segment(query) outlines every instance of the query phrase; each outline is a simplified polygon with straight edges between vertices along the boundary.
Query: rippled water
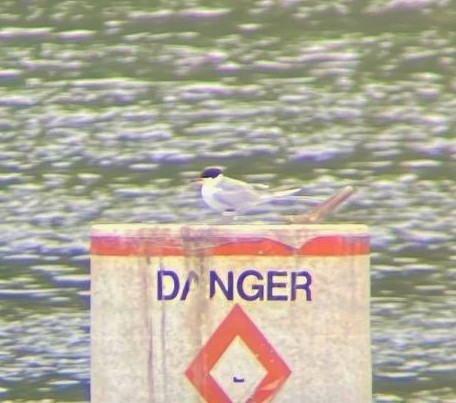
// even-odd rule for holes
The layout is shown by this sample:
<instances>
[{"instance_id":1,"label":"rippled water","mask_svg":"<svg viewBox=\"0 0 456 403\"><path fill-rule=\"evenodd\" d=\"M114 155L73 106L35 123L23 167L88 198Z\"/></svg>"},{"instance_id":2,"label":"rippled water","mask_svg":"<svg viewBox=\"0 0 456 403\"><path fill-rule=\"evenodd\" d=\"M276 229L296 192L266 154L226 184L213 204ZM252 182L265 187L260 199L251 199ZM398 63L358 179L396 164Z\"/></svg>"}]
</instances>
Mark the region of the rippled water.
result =
<instances>
[{"instance_id":1,"label":"rippled water","mask_svg":"<svg viewBox=\"0 0 456 403\"><path fill-rule=\"evenodd\" d=\"M91 222L168 222L213 219L214 214L202 204L197 191L187 181L208 164L224 165L232 176L281 185L304 183L310 195L326 195L348 183L358 189L357 197L330 221L368 223L372 233L372 337L375 402L448 402L456 400L456 225L456 143L455 139L456 81L456 8L451 1L401 0L364 2L260 1L245 3L191 1L151 3L144 1L97 2L80 0L23 2L10 0L0 2L0 230L0 400L7 401L50 399L57 401L84 401L89 399L89 281L88 234Z\"/></svg>"}]
</instances>

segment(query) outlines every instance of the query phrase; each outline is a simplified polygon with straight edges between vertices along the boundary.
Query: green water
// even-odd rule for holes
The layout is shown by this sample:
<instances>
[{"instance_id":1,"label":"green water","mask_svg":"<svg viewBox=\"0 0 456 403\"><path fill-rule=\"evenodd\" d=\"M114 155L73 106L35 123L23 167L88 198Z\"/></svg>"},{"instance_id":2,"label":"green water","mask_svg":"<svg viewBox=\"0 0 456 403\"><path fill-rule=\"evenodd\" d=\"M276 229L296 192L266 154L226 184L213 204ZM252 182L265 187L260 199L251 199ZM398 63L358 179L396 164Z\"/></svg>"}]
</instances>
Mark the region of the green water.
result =
<instances>
[{"instance_id":1,"label":"green water","mask_svg":"<svg viewBox=\"0 0 456 403\"><path fill-rule=\"evenodd\" d=\"M89 230L92 222L164 222L213 220L216 215L201 202L198 192L188 181L207 165L223 165L231 176L281 185L304 184L310 196L324 196L345 185L356 186L357 196L328 222L356 222L369 225L372 235L372 343L375 402L448 402L456 400L456 339L455 198L456 154L455 129L456 89L456 6L447 1L255 1L251 2L43 1L1 1L0 6L0 214L0 399L4 401L88 401L89 383Z\"/></svg>"}]
</instances>

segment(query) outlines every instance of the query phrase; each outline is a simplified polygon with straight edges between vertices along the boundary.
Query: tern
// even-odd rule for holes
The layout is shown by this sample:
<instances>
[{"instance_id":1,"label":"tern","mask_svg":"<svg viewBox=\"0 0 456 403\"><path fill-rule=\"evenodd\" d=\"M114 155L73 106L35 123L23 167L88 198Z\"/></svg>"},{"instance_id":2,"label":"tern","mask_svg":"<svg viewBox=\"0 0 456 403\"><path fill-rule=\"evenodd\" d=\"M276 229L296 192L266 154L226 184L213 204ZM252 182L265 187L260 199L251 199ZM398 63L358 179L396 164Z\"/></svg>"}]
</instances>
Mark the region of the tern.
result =
<instances>
[{"instance_id":1,"label":"tern","mask_svg":"<svg viewBox=\"0 0 456 403\"><path fill-rule=\"evenodd\" d=\"M290 199L303 189L299 187L281 190L269 190L269 186L261 184L253 184L225 176L222 169L217 167L210 167L203 170L196 182L201 185L201 195L206 204L213 209L223 213L225 216L241 214L250 210L262 204L281 199ZM315 201L315 199L299 196L295 198Z\"/></svg>"}]
</instances>

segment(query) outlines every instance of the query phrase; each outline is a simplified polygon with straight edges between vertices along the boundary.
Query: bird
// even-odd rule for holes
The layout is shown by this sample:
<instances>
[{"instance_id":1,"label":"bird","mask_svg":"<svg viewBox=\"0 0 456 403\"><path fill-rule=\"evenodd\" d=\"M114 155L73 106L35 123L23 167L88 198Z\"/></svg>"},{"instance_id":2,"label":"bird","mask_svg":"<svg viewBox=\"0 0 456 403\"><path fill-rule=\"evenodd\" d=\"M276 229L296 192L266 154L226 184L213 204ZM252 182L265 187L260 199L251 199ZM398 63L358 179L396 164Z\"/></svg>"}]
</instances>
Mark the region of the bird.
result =
<instances>
[{"instance_id":1,"label":"bird","mask_svg":"<svg viewBox=\"0 0 456 403\"><path fill-rule=\"evenodd\" d=\"M196 180L201 186L201 194L204 201L209 207L220 212L225 216L242 214L262 204L270 202L275 200L286 199L295 195L303 189L299 187L280 190L270 190L268 185L260 184L253 184L225 176L222 168L216 167L209 167L204 169ZM315 199L305 198L314 201Z\"/></svg>"}]
</instances>

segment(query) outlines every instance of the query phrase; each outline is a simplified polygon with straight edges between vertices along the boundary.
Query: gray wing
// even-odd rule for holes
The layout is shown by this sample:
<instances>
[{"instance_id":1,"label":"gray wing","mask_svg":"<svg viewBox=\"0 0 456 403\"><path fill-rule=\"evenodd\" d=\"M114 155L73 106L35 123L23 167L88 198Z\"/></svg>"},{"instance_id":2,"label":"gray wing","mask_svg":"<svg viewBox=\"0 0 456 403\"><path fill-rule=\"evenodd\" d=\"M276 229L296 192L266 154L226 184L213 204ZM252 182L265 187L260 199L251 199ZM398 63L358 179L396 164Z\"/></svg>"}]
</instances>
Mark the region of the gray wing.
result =
<instances>
[{"instance_id":1,"label":"gray wing","mask_svg":"<svg viewBox=\"0 0 456 403\"><path fill-rule=\"evenodd\" d=\"M248 188L240 188L237 186L229 189L225 185L223 190L221 190L213 194L214 199L225 206L226 206L226 210L231 210L238 211L247 209L254 206L261 202L261 197L252 189Z\"/></svg>"},{"instance_id":2,"label":"gray wing","mask_svg":"<svg viewBox=\"0 0 456 403\"><path fill-rule=\"evenodd\" d=\"M269 185L264 184L260 183L251 183L245 182L235 179L228 177L223 177L223 187L227 190L237 190L241 188L245 189L258 194L267 193L270 188Z\"/></svg>"},{"instance_id":3,"label":"gray wing","mask_svg":"<svg viewBox=\"0 0 456 403\"><path fill-rule=\"evenodd\" d=\"M237 191L240 189L249 189L253 190L254 188L251 184L235 179L228 177L223 177L222 182L219 186L224 188L222 189L228 190L232 190Z\"/></svg>"}]
</instances>

